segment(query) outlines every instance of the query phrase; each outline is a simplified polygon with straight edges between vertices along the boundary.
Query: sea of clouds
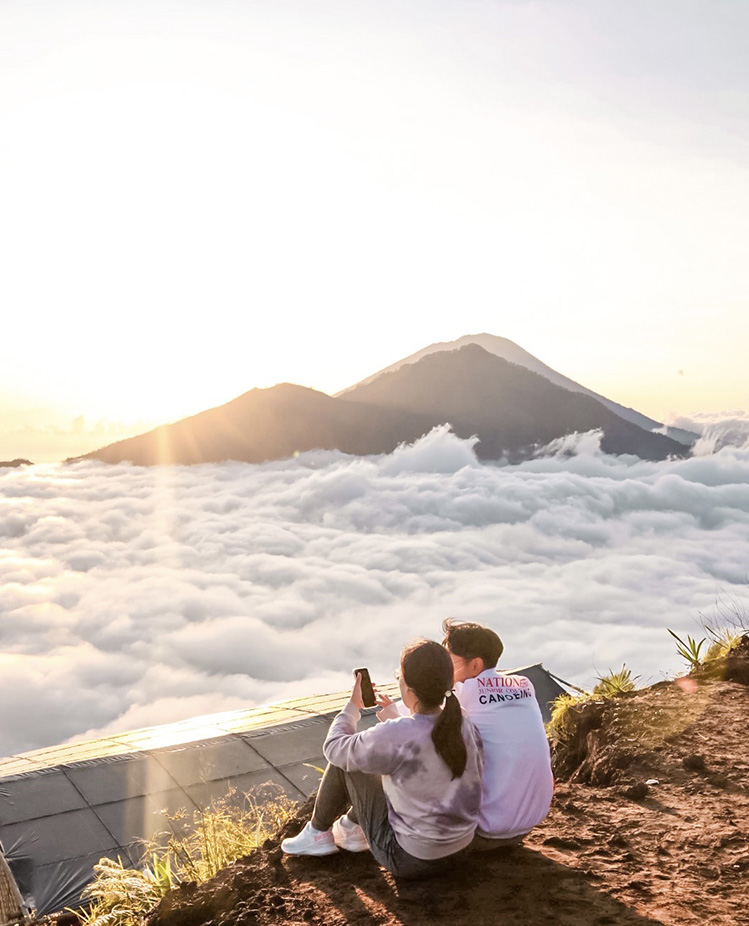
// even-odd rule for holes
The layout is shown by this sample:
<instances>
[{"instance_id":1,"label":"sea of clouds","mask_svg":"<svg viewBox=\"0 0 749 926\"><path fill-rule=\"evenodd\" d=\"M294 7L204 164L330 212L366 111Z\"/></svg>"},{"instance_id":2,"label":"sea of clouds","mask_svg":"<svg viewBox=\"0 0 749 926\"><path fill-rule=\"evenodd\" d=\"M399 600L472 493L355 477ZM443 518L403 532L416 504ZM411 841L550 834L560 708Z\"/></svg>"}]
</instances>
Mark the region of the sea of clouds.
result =
<instances>
[{"instance_id":1,"label":"sea of clouds","mask_svg":"<svg viewBox=\"0 0 749 926\"><path fill-rule=\"evenodd\" d=\"M700 615L713 615L717 598L749 604L749 444L722 447L688 459L655 463L601 454L596 433L565 439L548 448L546 455L519 465L479 464L471 440L459 440L445 426L390 455L355 459L336 452L311 452L293 460L257 465L235 463L149 468L88 462L0 470L0 756L84 736L119 731L298 696L348 688L352 667L367 664L376 680L391 681L401 645L419 635L438 638L445 615L491 624L505 640L504 668L539 662L570 682L589 685L598 673L627 664L645 683L681 669L668 628L696 635Z\"/></svg>"}]
</instances>

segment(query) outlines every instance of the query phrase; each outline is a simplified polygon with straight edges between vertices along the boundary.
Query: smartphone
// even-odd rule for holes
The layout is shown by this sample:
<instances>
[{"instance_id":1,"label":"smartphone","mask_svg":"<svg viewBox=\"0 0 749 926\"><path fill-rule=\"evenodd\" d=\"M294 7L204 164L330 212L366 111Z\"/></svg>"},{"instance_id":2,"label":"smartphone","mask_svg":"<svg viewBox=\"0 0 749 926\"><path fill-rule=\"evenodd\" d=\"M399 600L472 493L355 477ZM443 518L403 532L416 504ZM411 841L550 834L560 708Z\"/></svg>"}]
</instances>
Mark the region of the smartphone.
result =
<instances>
[{"instance_id":1,"label":"smartphone","mask_svg":"<svg viewBox=\"0 0 749 926\"><path fill-rule=\"evenodd\" d=\"M361 688L363 703L365 707L371 707L375 706L376 702L375 696L369 672L367 668L362 667L354 670L354 677L360 673L362 677L361 682Z\"/></svg>"}]
</instances>

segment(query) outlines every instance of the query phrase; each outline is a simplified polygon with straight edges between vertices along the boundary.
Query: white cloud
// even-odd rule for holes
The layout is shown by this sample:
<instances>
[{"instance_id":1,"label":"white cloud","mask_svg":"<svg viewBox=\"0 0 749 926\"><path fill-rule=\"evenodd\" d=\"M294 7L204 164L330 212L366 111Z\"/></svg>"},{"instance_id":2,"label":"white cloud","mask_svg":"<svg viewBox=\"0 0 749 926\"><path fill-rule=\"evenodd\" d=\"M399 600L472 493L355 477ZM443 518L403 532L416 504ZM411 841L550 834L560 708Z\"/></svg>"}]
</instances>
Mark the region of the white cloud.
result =
<instances>
[{"instance_id":1,"label":"white cloud","mask_svg":"<svg viewBox=\"0 0 749 926\"><path fill-rule=\"evenodd\" d=\"M677 417L671 422L672 426L692 431L701 435L693 448L693 455L699 456L712 454L717 450L726 446L740 446L749 444L749 412L741 409L731 411L708 413Z\"/></svg>"},{"instance_id":2,"label":"white cloud","mask_svg":"<svg viewBox=\"0 0 749 926\"><path fill-rule=\"evenodd\" d=\"M749 570L749 449L726 447L714 454L658 463L602 455L594 435L584 435L549 454L516 466L481 465L472 446L442 428L389 456L364 458L322 452L258 466L235 463L151 469L89 462L0 471L0 704L0 752L8 754L100 731L115 731L348 686L352 666L368 663L375 678L390 679L401 645L418 634L439 638L441 620L449 615L495 626L506 643L505 667L540 661L571 682L590 683L596 672L626 664L647 680L681 668L666 627L695 634L700 613L711 613L718 594L743 596Z\"/></svg>"}]
</instances>

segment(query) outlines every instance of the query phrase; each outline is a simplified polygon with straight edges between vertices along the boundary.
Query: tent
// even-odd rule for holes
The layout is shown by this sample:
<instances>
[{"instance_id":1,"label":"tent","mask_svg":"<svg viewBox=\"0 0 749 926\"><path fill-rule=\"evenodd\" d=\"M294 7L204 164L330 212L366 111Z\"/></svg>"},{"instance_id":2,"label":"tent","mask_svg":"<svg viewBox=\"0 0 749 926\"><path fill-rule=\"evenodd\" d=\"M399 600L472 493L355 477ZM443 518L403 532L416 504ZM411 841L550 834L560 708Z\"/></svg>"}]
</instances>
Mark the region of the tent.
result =
<instances>
[{"instance_id":1,"label":"tent","mask_svg":"<svg viewBox=\"0 0 749 926\"><path fill-rule=\"evenodd\" d=\"M527 677L534 686L535 695L541 709L542 717L545 724L551 720L551 708L555 699L561 695L567 693L567 688L573 686L554 675L540 664L536 664L531 666L509 670L501 670L506 674L518 674Z\"/></svg>"},{"instance_id":2,"label":"tent","mask_svg":"<svg viewBox=\"0 0 749 926\"><path fill-rule=\"evenodd\" d=\"M101 857L121 858L126 865L136 866L141 860L143 841L163 832L177 832L184 824L169 818L181 810L198 811L230 793L238 800L247 792L270 781L293 798L304 799L315 791L320 777L314 766L323 767L322 745L330 722L346 701L347 692L295 700L249 710L235 711L0 759L0 860L5 857L7 868L0 864L0 899L0 924L10 921L21 894L26 905L41 915L79 904L81 892L93 876L93 867ZM564 690L541 665L513 670L532 679L545 721L549 714L549 702ZM361 728L376 723L375 710L365 711ZM380 686L381 691L397 696L397 686Z\"/></svg>"}]
</instances>

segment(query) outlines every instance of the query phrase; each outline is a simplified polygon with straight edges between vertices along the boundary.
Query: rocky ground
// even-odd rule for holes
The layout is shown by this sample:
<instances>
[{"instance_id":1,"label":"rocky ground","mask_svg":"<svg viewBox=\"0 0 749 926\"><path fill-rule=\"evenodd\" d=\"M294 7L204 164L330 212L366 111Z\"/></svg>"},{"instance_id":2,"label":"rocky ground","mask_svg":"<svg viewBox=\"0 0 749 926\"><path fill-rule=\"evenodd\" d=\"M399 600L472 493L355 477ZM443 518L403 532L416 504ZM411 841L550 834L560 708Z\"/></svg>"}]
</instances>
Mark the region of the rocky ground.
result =
<instances>
[{"instance_id":1,"label":"rocky ground","mask_svg":"<svg viewBox=\"0 0 749 926\"><path fill-rule=\"evenodd\" d=\"M519 847L473 856L446 877L423 883L397 883L366 854L342 854L320 859L282 857L278 844L283 835L297 832L310 813L311 803L305 804L283 833L203 886L184 885L166 897L148 926L304 926L422 926L443 922L455 926L509 923L564 926L689 926L747 926L749 920L749 659L746 654L731 665L720 664L711 674L664 683L605 702L595 702L579 712L573 733L555 757L559 781L549 817Z\"/></svg>"}]
</instances>

